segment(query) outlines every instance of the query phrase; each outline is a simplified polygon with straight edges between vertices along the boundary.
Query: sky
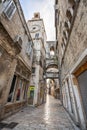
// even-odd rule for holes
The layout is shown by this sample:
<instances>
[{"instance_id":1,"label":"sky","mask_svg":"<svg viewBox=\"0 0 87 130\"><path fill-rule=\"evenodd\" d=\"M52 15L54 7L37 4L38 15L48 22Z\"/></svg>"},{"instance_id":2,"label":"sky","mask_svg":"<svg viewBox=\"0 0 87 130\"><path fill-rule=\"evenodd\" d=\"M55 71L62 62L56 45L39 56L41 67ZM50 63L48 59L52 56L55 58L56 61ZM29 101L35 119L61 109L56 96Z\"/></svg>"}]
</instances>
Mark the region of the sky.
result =
<instances>
[{"instance_id":1,"label":"sky","mask_svg":"<svg viewBox=\"0 0 87 130\"><path fill-rule=\"evenodd\" d=\"M47 36L47 41L52 41L50 40L54 41L55 39L55 22L53 21L55 21L54 17L55 19L54 14L54 1L56 0L20 0L21 5L23 10L26 21L31 20L32 18L34 13L36 12L40 12L40 16L44 21L45 28Z\"/></svg>"}]
</instances>

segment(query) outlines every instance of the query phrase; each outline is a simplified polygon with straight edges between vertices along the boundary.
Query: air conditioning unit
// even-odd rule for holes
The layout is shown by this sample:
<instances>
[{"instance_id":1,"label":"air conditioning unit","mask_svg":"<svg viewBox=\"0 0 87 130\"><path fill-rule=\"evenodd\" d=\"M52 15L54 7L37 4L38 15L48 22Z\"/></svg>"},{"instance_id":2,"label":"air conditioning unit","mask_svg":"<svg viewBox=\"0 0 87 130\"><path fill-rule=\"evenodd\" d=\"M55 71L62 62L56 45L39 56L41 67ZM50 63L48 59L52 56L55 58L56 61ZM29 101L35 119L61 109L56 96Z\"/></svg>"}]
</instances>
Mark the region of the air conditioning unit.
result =
<instances>
[{"instance_id":1,"label":"air conditioning unit","mask_svg":"<svg viewBox=\"0 0 87 130\"><path fill-rule=\"evenodd\" d=\"M10 0L8 5L6 7L4 11L4 13L9 20L11 20L11 19L13 16L16 10L16 7L14 2L12 1L14 0Z\"/></svg>"}]
</instances>

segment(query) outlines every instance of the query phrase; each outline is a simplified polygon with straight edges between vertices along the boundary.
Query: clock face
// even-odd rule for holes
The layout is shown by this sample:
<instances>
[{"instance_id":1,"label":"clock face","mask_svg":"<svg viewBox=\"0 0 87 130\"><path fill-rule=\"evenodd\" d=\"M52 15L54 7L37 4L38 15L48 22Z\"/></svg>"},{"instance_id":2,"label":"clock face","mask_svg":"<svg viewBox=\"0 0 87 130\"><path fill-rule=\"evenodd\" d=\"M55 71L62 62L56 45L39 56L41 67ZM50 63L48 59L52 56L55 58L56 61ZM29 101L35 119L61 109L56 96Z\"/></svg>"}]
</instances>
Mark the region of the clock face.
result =
<instances>
[{"instance_id":1,"label":"clock face","mask_svg":"<svg viewBox=\"0 0 87 130\"><path fill-rule=\"evenodd\" d=\"M30 32L34 33L35 32L40 30L40 26L38 25L32 25L31 30L30 28Z\"/></svg>"}]
</instances>

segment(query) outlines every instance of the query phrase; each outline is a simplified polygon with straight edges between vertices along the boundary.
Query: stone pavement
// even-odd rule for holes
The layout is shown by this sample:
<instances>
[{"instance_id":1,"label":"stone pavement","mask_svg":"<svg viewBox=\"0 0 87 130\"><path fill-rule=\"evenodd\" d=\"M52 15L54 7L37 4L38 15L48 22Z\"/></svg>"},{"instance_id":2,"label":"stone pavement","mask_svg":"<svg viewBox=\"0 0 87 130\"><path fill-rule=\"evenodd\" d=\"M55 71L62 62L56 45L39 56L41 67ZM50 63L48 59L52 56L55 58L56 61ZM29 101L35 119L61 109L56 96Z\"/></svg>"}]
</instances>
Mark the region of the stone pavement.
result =
<instances>
[{"instance_id":1,"label":"stone pavement","mask_svg":"<svg viewBox=\"0 0 87 130\"><path fill-rule=\"evenodd\" d=\"M15 122L19 124L15 126L17 127L12 128L14 129L12 130L79 130L74 124L67 113L62 106L59 100L57 99L52 98L54 97L48 96L47 95L47 100L46 104L44 104L36 108L30 106L23 109L19 112L4 120L2 122L6 123L10 124L8 123ZM4 128L1 130L10 130L12 129Z\"/></svg>"}]
</instances>

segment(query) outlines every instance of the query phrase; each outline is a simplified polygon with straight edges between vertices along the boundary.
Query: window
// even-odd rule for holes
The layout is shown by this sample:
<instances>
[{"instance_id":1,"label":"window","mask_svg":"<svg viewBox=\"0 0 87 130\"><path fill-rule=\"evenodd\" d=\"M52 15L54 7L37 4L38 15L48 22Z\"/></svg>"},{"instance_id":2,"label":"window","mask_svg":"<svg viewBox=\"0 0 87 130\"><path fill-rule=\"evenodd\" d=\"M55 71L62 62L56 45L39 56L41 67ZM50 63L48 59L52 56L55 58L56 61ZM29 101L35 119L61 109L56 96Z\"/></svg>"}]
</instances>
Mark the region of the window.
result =
<instances>
[{"instance_id":1,"label":"window","mask_svg":"<svg viewBox=\"0 0 87 130\"><path fill-rule=\"evenodd\" d=\"M16 10L16 8L15 4L13 0L9 1L6 1L8 5L7 5L4 11L4 13L7 17L10 21L13 16ZM9 3L10 4L8 4L8 3Z\"/></svg>"},{"instance_id":2,"label":"window","mask_svg":"<svg viewBox=\"0 0 87 130\"><path fill-rule=\"evenodd\" d=\"M42 60L40 58L40 63L39 61L41 68L42 66Z\"/></svg>"},{"instance_id":3,"label":"window","mask_svg":"<svg viewBox=\"0 0 87 130\"><path fill-rule=\"evenodd\" d=\"M27 43L26 50L26 54L29 56L33 55L32 54L32 42L31 41Z\"/></svg>"},{"instance_id":4,"label":"window","mask_svg":"<svg viewBox=\"0 0 87 130\"><path fill-rule=\"evenodd\" d=\"M54 56L55 52L54 54L54 46L51 46L50 51L50 56Z\"/></svg>"},{"instance_id":5,"label":"window","mask_svg":"<svg viewBox=\"0 0 87 130\"><path fill-rule=\"evenodd\" d=\"M63 50L65 49L65 44L64 41L61 45Z\"/></svg>"},{"instance_id":6,"label":"window","mask_svg":"<svg viewBox=\"0 0 87 130\"><path fill-rule=\"evenodd\" d=\"M8 98L8 102L11 102L12 100L13 95L15 86L16 80L16 75L14 75L11 86Z\"/></svg>"},{"instance_id":7,"label":"window","mask_svg":"<svg viewBox=\"0 0 87 130\"><path fill-rule=\"evenodd\" d=\"M36 39L39 38L39 33L36 33L35 36Z\"/></svg>"},{"instance_id":8,"label":"window","mask_svg":"<svg viewBox=\"0 0 87 130\"><path fill-rule=\"evenodd\" d=\"M23 86L22 80L20 80L18 86L19 84L17 91L17 95L16 100L20 100L21 91L22 89L22 84Z\"/></svg>"},{"instance_id":9,"label":"window","mask_svg":"<svg viewBox=\"0 0 87 130\"><path fill-rule=\"evenodd\" d=\"M35 67L32 67L32 73L35 73Z\"/></svg>"}]
</instances>

